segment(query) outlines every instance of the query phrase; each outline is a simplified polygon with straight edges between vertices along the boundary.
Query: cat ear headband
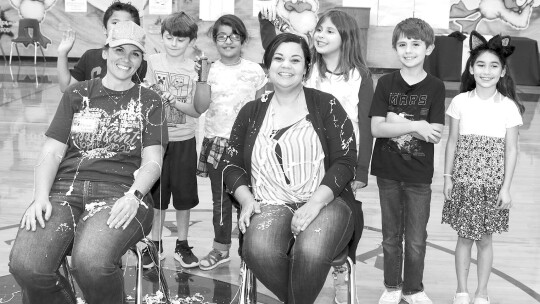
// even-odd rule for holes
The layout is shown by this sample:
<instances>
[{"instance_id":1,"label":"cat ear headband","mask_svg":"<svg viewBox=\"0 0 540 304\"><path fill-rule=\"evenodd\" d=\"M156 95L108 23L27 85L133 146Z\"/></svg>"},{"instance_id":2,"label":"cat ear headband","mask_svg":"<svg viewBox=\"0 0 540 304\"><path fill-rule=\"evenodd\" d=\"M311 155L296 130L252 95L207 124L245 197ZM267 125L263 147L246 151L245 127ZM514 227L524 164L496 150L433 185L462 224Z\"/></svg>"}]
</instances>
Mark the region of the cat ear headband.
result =
<instances>
[{"instance_id":1,"label":"cat ear headband","mask_svg":"<svg viewBox=\"0 0 540 304\"><path fill-rule=\"evenodd\" d=\"M471 32L469 44L471 53L476 52L482 50L489 50L493 51L506 59L508 57L514 52L515 46L510 45L510 36L501 36L500 34L493 37L488 41L480 34L474 30Z\"/></svg>"}]
</instances>

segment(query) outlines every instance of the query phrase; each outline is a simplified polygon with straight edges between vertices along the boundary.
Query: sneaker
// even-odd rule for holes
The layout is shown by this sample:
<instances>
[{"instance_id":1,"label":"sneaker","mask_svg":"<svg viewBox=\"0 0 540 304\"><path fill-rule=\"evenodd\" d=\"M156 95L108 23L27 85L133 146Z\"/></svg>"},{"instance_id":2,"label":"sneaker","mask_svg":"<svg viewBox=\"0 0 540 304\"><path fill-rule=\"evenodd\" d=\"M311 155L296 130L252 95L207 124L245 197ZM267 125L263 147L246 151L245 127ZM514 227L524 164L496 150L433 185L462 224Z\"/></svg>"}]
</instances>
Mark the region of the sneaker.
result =
<instances>
[{"instance_id":1,"label":"sneaker","mask_svg":"<svg viewBox=\"0 0 540 304\"><path fill-rule=\"evenodd\" d=\"M337 304L348 304L348 272L349 274L348 267L345 265L335 267L332 273L334 280L334 285L335 295L334 302Z\"/></svg>"},{"instance_id":2,"label":"sneaker","mask_svg":"<svg viewBox=\"0 0 540 304\"><path fill-rule=\"evenodd\" d=\"M180 262L181 266L185 268L191 268L195 267L199 265L199 260L193 253L191 249L194 247L189 247L187 241L181 241L177 240L176 242L176 246L174 255L174 259Z\"/></svg>"},{"instance_id":3,"label":"sneaker","mask_svg":"<svg viewBox=\"0 0 540 304\"><path fill-rule=\"evenodd\" d=\"M479 297L475 298L473 304L490 304L490 302L489 297L485 298L477 298Z\"/></svg>"},{"instance_id":4,"label":"sneaker","mask_svg":"<svg viewBox=\"0 0 540 304\"><path fill-rule=\"evenodd\" d=\"M398 304L400 303L402 294L401 295L401 290L395 290L391 291L385 290L381 296L379 300L379 304Z\"/></svg>"},{"instance_id":5,"label":"sneaker","mask_svg":"<svg viewBox=\"0 0 540 304\"><path fill-rule=\"evenodd\" d=\"M433 304L433 303L426 294L426 293L422 291L411 295L402 295L402 299L408 303L411 304Z\"/></svg>"},{"instance_id":6,"label":"sneaker","mask_svg":"<svg viewBox=\"0 0 540 304\"><path fill-rule=\"evenodd\" d=\"M150 250L146 246L142 251L142 264L144 269L149 269L155 266L156 264L150 254ZM160 260L163 260L166 256L162 254L163 250L162 246L157 245L157 242L153 242L156 244L156 248L159 248L159 253L158 255Z\"/></svg>"},{"instance_id":7,"label":"sneaker","mask_svg":"<svg viewBox=\"0 0 540 304\"><path fill-rule=\"evenodd\" d=\"M469 304L470 302L470 297L468 293L456 293L453 300L453 304Z\"/></svg>"},{"instance_id":8,"label":"sneaker","mask_svg":"<svg viewBox=\"0 0 540 304\"><path fill-rule=\"evenodd\" d=\"M227 254L223 255L222 254L219 250L213 249L213 250L209 252L206 256L202 258L200 263L199 264L200 269L203 270L209 270L213 269L218 266L225 263L230 262L230 257L228 251ZM206 266L201 262L205 262Z\"/></svg>"}]
</instances>

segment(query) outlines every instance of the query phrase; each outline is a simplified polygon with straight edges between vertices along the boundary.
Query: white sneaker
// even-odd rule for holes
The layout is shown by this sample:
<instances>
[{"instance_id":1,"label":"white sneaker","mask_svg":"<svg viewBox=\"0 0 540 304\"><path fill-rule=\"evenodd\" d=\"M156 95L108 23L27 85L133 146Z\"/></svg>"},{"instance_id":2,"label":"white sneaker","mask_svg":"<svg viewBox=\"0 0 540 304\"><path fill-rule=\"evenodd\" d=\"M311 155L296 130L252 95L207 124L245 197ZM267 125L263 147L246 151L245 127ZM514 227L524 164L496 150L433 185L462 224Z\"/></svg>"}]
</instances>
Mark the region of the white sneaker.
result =
<instances>
[{"instance_id":1,"label":"white sneaker","mask_svg":"<svg viewBox=\"0 0 540 304\"><path fill-rule=\"evenodd\" d=\"M399 304L402 294L401 295L401 290L395 290L391 291L385 290L381 296L379 300L379 304Z\"/></svg>"},{"instance_id":2,"label":"white sneaker","mask_svg":"<svg viewBox=\"0 0 540 304\"><path fill-rule=\"evenodd\" d=\"M425 292L422 291L411 295L402 295L402 299L406 301L407 303L412 304L433 304L433 303L425 293Z\"/></svg>"},{"instance_id":3,"label":"white sneaker","mask_svg":"<svg viewBox=\"0 0 540 304\"><path fill-rule=\"evenodd\" d=\"M334 284L335 296L334 300L335 304L348 304L348 272L349 274L348 268L345 264L341 266L333 267L334 269L332 273L334 280Z\"/></svg>"},{"instance_id":4,"label":"white sneaker","mask_svg":"<svg viewBox=\"0 0 540 304\"><path fill-rule=\"evenodd\" d=\"M488 296L487 298L483 299L485 298L475 298L473 304L490 304L490 300Z\"/></svg>"},{"instance_id":5,"label":"white sneaker","mask_svg":"<svg viewBox=\"0 0 540 304\"><path fill-rule=\"evenodd\" d=\"M453 300L453 304L470 304L470 297L468 293L456 293Z\"/></svg>"}]
</instances>

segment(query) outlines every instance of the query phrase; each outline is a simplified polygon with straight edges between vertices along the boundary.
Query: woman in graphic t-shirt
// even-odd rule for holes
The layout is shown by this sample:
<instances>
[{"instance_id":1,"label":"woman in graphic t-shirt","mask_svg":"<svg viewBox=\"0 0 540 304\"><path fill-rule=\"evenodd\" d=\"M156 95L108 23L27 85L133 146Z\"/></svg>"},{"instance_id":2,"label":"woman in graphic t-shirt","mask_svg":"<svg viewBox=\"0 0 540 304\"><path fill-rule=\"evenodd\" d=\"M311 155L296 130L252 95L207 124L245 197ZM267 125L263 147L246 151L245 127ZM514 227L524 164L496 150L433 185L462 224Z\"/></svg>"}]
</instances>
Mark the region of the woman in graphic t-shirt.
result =
<instances>
[{"instance_id":1,"label":"woman in graphic t-shirt","mask_svg":"<svg viewBox=\"0 0 540 304\"><path fill-rule=\"evenodd\" d=\"M146 194L160 175L163 152L163 146L167 144L167 129L163 117L160 97L154 92L132 82L131 78L142 62L144 47L144 30L131 21L118 22L109 33L103 56L107 61L107 74L102 78L77 83L68 88L46 133L47 137L35 169L34 199L24 214L10 257L10 271L21 286L24 303L75 303L75 297L68 285L68 281L58 273L59 265L71 249L74 276L88 303L123 303L125 297L122 272L119 266L121 256L150 231L153 210L152 201Z\"/></svg>"}]
</instances>

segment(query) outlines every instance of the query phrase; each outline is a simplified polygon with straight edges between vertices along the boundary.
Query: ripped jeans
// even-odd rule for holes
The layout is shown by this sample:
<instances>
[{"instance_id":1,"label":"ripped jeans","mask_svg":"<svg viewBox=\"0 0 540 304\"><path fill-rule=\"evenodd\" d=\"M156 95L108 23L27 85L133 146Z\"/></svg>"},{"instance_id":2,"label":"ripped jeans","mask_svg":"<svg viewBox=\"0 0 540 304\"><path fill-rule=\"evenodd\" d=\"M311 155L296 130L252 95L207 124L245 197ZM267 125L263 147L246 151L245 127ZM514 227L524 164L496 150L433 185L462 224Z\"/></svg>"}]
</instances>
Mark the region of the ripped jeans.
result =
<instances>
[{"instance_id":1,"label":"ripped jeans","mask_svg":"<svg viewBox=\"0 0 540 304\"><path fill-rule=\"evenodd\" d=\"M75 181L72 193L67 196L72 180L55 180L49 196L52 207L51 217L45 224L45 228L37 227L35 232L19 229L10 256L9 269L22 289L23 303L46 303L51 304L76 303L75 297L68 285L68 281L59 273L59 267L71 247L73 274L82 292L87 303L113 304L124 303L125 297L123 275L120 265L122 255L150 231L153 214L153 205L148 195L144 199L149 208L140 205L135 218L130 223L125 230L110 228L106 225L111 206L130 188L126 185L103 182ZM105 202L101 208L90 204Z\"/></svg>"},{"instance_id":2,"label":"ripped jeans","mask_svg":"<svg viewBox=\"0 0 540 304\"><path fill-rule=\"evenodd\" d=\"M354 221L350 208L340 197L336 199L324 207L308 227L295 238L290 227L294 211L304 204L273 205L261 204L261 213L253 215L249 226L245 233L242 249L242 255L247 265L255 275L257 279L277 296L282 301L288 304L314 303L324 284L334 258L344 249L351 239L354 228Z\"/></svg>"}]
</instances>

